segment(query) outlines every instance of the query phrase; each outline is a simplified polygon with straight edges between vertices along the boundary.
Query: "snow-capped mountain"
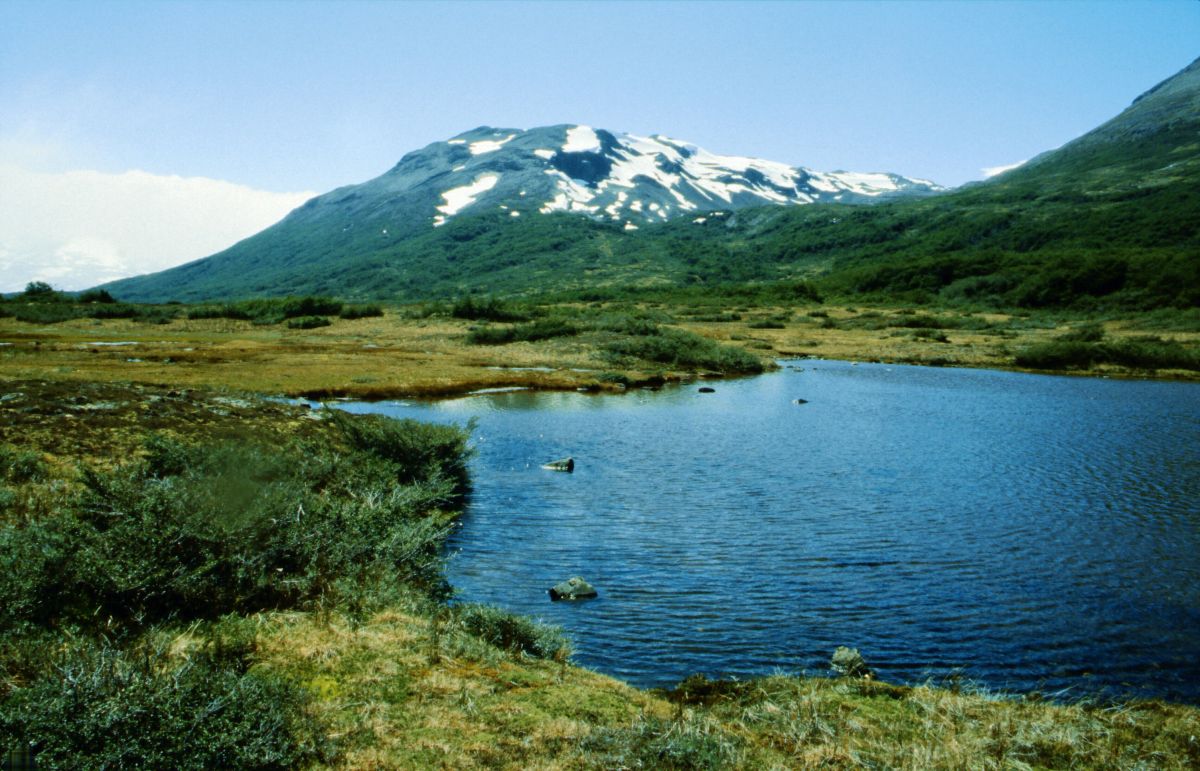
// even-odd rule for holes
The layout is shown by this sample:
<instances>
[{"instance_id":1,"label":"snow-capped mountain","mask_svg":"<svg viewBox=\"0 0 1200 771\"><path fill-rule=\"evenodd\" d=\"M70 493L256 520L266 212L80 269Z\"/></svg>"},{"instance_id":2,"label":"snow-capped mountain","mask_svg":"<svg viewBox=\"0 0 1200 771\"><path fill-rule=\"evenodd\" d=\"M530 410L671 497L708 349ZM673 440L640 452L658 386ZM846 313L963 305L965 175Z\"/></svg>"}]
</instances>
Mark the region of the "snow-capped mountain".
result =
<instances>
[{"instance_id":1,"label":"snow-capped mountain","mask_svg":"<svg viewBox=\"0 0 1200 771\"><path fill-rule=\"evenodd\" d=\"M736 225L732 211L753 206L783 206L820 202L867 203L891 197L928 195L942 189L933 183L885 173L820 172L759 159L717 155L690 144L660 136L644 137L573 125L560 125L527 130L481 127L406 154L394 167L374 179L316 196L272 226L212 256L156 274L116 281L110 287L126 299L205 299L213 297L336 292L344 296L423 296L437 281L442 293L490 283L487 277L499 269L521 272L542 259L558 258L552 272L560 271L563 251L590 252L589 234L618 232L638 241L654 239L650 225L672 221ZM593 262L609 260L608 246L594 245L601 253Z\"/></svg>"},{"instance_id":2,"label":"snow-capped mountain","mask_svg":"<svg viewBox=\"0 0 1200 771\"><path fill-rule=\"evenodd\" d=\"M824 202L865 203L888 197L929 194L944 189L931 182L888 173L822 172L754 158L718 155L691 144L659 135L647 137L612 132L580 125L560 125L527 130L480 127L406 155L391 171L367 184L399 195L424 192L430 201L413 214L435 227L462 213L501 208L513 216L568 211L625 223L627 228L689 214L773 204L784 205Z\"/></svg>"}]
</instances>

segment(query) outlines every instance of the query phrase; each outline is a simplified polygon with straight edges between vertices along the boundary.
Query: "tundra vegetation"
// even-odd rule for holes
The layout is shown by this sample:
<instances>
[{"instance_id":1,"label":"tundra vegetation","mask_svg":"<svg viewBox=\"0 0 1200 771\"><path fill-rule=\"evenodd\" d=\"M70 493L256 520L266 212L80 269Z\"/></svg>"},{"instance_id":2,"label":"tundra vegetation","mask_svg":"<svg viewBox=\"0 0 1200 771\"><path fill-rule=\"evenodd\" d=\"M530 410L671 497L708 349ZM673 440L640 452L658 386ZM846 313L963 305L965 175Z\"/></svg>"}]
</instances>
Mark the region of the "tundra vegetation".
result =
<instances>
[{"instance_id":1,"label":"tundra vegetation","mask_svg":"<svg viewBox=\"0 0 1200 771\"><path fill-rule=\"evenodd\" d=\"M408 305L353 304L312 296L188 305L123 304L102 290L72 296L38 284L0 305L0 659L0 749L32 743L41 767L338 767L682 768L843 767L1195 767L1200 761L1198 713L1193 707L1160 703L1064 703L931 684L900 687L858 678L778 677L739 683L692 678L669 691L641 691L569 664L571 645L560 631L497 608L454 602L441 570L440 547L469 493L468 430L294 406L250 394L389 396L451 393L489 386L615 389L688 378L761 372L779 357L803 356L1162 377L1197 377L1200 318L1192 308L1120 313L990 308L957 304L857 304L803 282L507 297L475 295Z\"/></svg>"},{"instance_id":2,"label":"tundra vegetation","mask_svg":"<svg viewBox=\"0 0 1200 771\"><path fill-rule=\"evenodd\" d=\"M438 426L294 406L233 391L119 383L7 379L0 407L0 747L34 746L39 768L121 767L238 768L650 768L893 767L899 768L1120 767L1191 768L1200 762L1200 710L1157 702L1076 703L984 693L952 683L898 686L862 678L774 677L737 683L694 677L667 691L642 691L570 664L571 645L559 631L500 609L454 601L440 563L440 547L470 491L468 427Z\"/></svg>"},{"instance_id":3,"label":"tundra vegetation","mask_svg":"<svg viewBox=\"0 0 1200 771\"><path fill-rule=\"evenodd\" d=\"M185 387L227 387L288 396L381 398L447 394L492 387L612 389L706 376L752 374L771 368L776 358L816 357L947 366L975 366L1118 376L1188 378L1200 377L1200 309L1166 308L1150 311L1077 311L957 305L855 304L847 296L828 297L807 281L703 288L671 287L619 291L606 289L503 298L476 294L406 305L358 304L311 296L186 305L121 304L101 289L74 297L37 284L0 302L0 376L172 384Z\"/></svg>"}]
</instances>

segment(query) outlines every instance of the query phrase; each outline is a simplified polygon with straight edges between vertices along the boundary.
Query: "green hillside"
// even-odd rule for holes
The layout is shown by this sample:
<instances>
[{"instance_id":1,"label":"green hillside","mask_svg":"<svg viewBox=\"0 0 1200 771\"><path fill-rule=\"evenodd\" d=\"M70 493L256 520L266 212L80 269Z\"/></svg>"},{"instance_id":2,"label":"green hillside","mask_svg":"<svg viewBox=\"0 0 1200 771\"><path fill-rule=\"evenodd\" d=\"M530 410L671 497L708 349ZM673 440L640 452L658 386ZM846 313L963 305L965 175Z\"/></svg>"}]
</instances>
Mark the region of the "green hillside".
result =
<instances>
[{"instance_id":1,"label":"green hillside","mask_svg":"<svg viewBox=\"0 0 1200 771\"><path fill-rule=\"evenodd\" d=\"M456 216L442 228L380 219L385 227L353 230L337 226L336 206L363 206L354 195L322 197L320 207L306 205L278 224L214 256L171 270L105 285L122 300L161 301L319 293L351 298L421 300L478 291L511 294L811 280L829 294L911 302L939 301L1003 306L1141 309L1200 306L1200 65L1200 60L1137 99L1126 111L1088 134L999 177L937 196L860 206L826 204L750 209L682 218L633 230L571 214L510 217L504 212Z\"/></svg>"}]
</instances>

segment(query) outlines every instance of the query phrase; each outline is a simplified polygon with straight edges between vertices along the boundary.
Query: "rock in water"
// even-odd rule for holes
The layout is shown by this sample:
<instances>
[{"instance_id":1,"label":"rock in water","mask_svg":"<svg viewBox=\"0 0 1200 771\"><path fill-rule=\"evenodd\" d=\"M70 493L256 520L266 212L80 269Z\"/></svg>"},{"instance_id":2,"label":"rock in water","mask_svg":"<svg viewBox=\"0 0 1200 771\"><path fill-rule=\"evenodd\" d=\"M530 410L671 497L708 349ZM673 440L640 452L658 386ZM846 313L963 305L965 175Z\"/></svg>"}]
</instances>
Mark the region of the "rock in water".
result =
<instances>
[{"instance_id":1,"label":"rock in water","mask_svg":"<svg viewBox=\"0 0 1200 771\"><path fill-rule=\"evenodd\" d=\"M576 576L557 584L548 590L551 600L573 600L597 597L598 595L594 587L581 577Z\"/></svg>"},{"instance_id":2,"label":"rock in water","mask_svg":"<svg viewBox=\"0 0 1200 771\"><path fill-rule=\"evenodd\" d=\"M852 677L869 677L872 673L864 659L856 648L850 648L840 645L835 651L831 660L831 668L840 675Z\"/></svg>"},{"instance_id":3,"label":"rock in water","mask_svg":"<svg viewBox=\"0 0 1200 771\"><path fill-rule=\"evenodd\" d=\"M542 465L542 468L548 470L568 472L573 472L574 466L574 461L572 457L563 459L552 461Z\"/></svg>"},{"instance_id":4,"label":"rock in water","mask_svg":"<svg viewBox=\"0 0 1200 771\"><path fill-rule=\"evenodd\" d=\"M715 388L705 386L698 388L698 393L715 393Z\"/></svg>"}]
</instances>

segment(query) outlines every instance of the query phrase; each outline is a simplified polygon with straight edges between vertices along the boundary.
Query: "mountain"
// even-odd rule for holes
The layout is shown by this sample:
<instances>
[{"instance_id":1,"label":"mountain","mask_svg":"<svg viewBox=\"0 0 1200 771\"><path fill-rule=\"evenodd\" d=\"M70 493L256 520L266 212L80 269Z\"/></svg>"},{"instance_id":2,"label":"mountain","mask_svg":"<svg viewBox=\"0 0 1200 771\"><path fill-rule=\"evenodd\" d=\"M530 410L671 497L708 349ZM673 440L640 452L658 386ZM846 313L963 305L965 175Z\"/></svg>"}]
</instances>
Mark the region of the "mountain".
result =
<instances>
[{"instance_id":1,"label":"mountain","mask_svg":"<svg viewBox=\"0 0 1200 771\"><path fill-rule=\"evenodd\" d=\"M356 266L392 262L391 268L410 274L415 266L404 260L404 242L433 236L432 231L460 218L485 216L529 219L561 213L581 215L600 223L614 223L626 232L686 215L698 220L713 212L726 213L749 207L825 203L863 204L942 192L934 183L887 173L821 172L758 159L714 154L691 144L661 136L643 137L576 125L561 125L525 130L481 127L408 154L386 173L365 183L344 187L311 199L274 226L214 256L158 274L116 282L106 286L123 297L136 300L188 299L312 290L326 271L358 271ZM433 237L433 242L462 242L461 235Z\"/></svg>"},{"instance_id":2,"label":"mountain","mask_svg":"<svg viewBox=\"0 0 1200 771\"><path fill-rule=\"evenodd\" d=\"M945 196L848 215L837 231L802 218L784 217L766 250L787 248L807 256L822 255L828 288L836 292L870 294L911 300L938 299L1012 306L1145 309L1200 306L1200 63L1199 59L1135 99L1127 109L1097 128L1004 174Z\"/></svg>"},{"instance_id":3,"label":"mountain","mask_svg":"<svg viewBox=\"0 0 1200 771\"><path fill-rule=\"evenodd\" d=\"M904 303L940 302L1003 307L1139 310L1200 307L1200 64L1199 60L1136 99L1124 112L1086 134L990 180L940 194L932 184L886 175L825 174L747 159L723 158L662 137L636 138L568 125L522 132L482 128L407 155L391 171L374 180L314 198L279 223L219 254L158 274L120 281L105 287L122 299L165 300L322 293L351 298L418 300L474 292L509 294L554 292L601 298L636 291L755 283L792 287L797 280L815 281L825 294Z\"/></svg>"}]
</instances>

